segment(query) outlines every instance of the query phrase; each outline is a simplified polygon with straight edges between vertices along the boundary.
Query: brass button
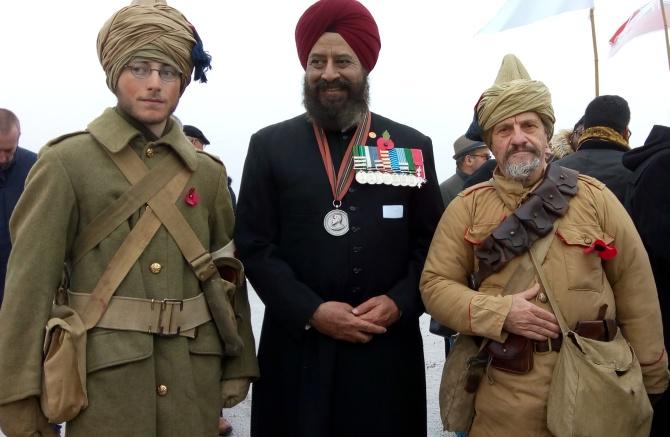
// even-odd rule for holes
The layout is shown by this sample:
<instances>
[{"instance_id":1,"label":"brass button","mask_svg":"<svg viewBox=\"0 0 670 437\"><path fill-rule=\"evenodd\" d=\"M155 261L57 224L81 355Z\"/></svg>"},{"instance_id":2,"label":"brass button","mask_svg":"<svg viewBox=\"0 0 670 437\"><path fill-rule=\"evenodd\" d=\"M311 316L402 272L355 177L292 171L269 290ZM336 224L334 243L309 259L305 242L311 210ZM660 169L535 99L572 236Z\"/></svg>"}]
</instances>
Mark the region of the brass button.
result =
<instances>
[{"instance_id":1,"label":"brass button","mask_svg":"<svg viewBox=\"0 0 670 437\"><path fill-rule=\"evenodd\" d=\"M157 394L160 396L166 396L168 392L168 389L166 385L162 384L161 384L157 386Z\"/></svg>"},{"instance_id":2,"label":"brass button","mask_svg":"<svg viewBox=\"0 0 670 437\"><path fill-rule=\"evenodd\" d=\"M152 147L148 147L145 152L146 157L148 158L152 158L154 155L154 149Z\"/></svg>"},{"instance_id":3,"label":"brass button","mask_svg":"<svg viewBox=\"0 0 670 437\"><path fill-rule=\"evenodd\" d=\"M155 274L159 274L162 269L162 265L158 263L152 263L150 266L150 271Z\"/></svg>"},{"instance_id":4,"label":"brass button","mask_svg":"<svg viewBox=\"0 0 670 437\"><path fill-rule=\"evenodd\" d=\"M585 244L590 244L592 243L592 239L590 237L586 236L584 236L583 239Z\"/></svg>"},{"instance_id":5,"label":"brass button","mask_svg":"<svg viewBox=\"0 0 670 437\"><path fill-rule=\"evenodd\" d=\"M547 303L548 301L547 295L543 292L540 292L538 296L538 300L542 303Z\"/></svg>"}]
</instances>

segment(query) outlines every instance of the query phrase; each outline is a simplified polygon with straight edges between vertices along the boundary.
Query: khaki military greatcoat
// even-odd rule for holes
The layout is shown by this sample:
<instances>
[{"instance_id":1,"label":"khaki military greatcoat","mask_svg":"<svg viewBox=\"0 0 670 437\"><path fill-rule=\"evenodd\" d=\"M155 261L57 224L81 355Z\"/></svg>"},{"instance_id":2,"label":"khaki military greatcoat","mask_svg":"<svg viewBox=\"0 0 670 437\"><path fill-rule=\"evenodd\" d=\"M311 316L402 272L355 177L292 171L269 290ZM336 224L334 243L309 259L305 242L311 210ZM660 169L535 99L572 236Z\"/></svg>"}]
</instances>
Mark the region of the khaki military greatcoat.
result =
<instances>
[{"instance_id":1,"label":"khaki military greatcoat","mask_svg":"<svg viewBox=\"0 0 670 437\"><path fill-rule=\"evenodd\" d=\"M182 134L178 123L170 121L163 137L149 141L150 135L113 109L108 109L83 132L60 138L43 148L37 163L29 175L26 188L12 219L11 226L14 247L10 258L5 299L0 316L0 404L39 394L44 329L64 265L70 270L70 289L75 292L90 293L113 255L143 212L139 210L74 265L70 257L73 241L99 212L128 190L129 183L107 155L131 146L150 169L169 154L177 154L193 173L176 204L205 247L213 251L227 244L232 237L234 221L225 169L221 163L206 154L197 152ZM251 342L240 357L224 357L219 336L212 321L200 326L194 340L181 336L169 338L146 333L95 328L88 333L87 356L89 407L67 425L68 436L211 436L216 434L218 413L222 403L220 385L221 379L258 376L248 313L238 314L241 336ZM117 296L153 299L185 299L201 293L200 283L165 228L161 227L116 292ZM189 190L194 190L199 198L195 205L188 205L184 199Z\"/></svg>"},{"instance_id":2,"label":"khaki military greatcoat","mask_svg":"<svg viewBox=\"0 0 670 437\"><path fill-rule=\"evenodd\" d=\"M578 179L578 193L570 202L567 214L556 222L555 236L543 264L544 271L568 324L573 328L578 320L596 320L600 306L607 304L607 318L615 318L642 365L645 385L649 393L662 393L668 385L668 363L664 348L661 318L656 290L647 255L631 220L614 195L601 182L581 174ZM503 325L511 305L512 296L503 294L503 290L519 267L523 256L515 258L503 269L484 280L478 293L468 287L466 278L477 268L472 248L483 241L501 221L518 207L534 187L524 188L521 184L506 180L497 169L493 180L475 186L463 192L451 203L443 216L433 239L421 280L422 296L427 310L434 318L457 331L501 341L506 334ZM535 353L533 370L529 374L517 375L490 368L480 384L475 401L476 414L470 437L515 435L532 436L549 435L546 425L546 403L556 352ZM619 255L608 261L603 261L594 253L584 253L584 248L590 246L597 238L616 247ZM541 293L535 304L551 312L551 308ZM511 293L521 291L540 281L535 278Z\"/></svg>"}]
</instances>

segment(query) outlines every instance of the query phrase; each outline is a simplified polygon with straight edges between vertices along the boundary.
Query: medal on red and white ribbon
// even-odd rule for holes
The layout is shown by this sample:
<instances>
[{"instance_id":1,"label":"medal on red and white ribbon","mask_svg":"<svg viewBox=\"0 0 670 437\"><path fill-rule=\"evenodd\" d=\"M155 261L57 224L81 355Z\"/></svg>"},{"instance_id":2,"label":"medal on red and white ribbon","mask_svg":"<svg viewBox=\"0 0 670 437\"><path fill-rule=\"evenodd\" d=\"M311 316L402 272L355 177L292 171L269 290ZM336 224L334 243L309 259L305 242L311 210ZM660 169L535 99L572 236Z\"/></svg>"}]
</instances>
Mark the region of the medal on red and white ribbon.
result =
<instances>
[{"instance_id":1,"label":"medal on red and white ribbon","mask_svg":"<svg viewBox=\"0 0 670 437\"><path fill-rule=\"evenodd\" d=\"M354 160L352 157L352 150L355 145L364 144L364 139L368 136L371 120L370 112L367 111L358 126L346 149L339 168L336 175L329 147L327 137L324 130L313 123L313 128L321 155L331 188L333 196L333 209L326 214L323 222L324 228L330 235L337 236L345 235L349 230L349 222L347 213L339 208L342 206L342 200L352 183L354 178Z\"/></svg>"}]
</instances>

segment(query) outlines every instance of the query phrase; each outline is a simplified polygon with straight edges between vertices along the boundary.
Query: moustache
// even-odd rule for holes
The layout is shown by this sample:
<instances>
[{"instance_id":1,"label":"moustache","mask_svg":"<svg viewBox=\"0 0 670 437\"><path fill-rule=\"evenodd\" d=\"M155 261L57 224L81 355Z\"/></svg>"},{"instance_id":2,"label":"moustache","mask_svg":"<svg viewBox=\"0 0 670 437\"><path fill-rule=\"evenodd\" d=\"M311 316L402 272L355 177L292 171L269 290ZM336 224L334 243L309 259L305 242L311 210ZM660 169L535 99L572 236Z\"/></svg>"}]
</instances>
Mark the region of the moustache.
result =
<instances>
[{"instance_id":1,"label":"moustache","mask_svg":"<svg viewBox=\"0 0 670 437\"><path fill-rule=\"evenodd\" d=\"M512 144L506 152L505 157L506 160L512 155L516 153L525 152L530 153L539 158L542 158L543 154L539 149L533 146L525 145L516 145Z\"/></svg>"},{"instance_id":2,"label":"moustache","mask_svg":"<svg viewBox=\"0 0 670 437\"><path fill-rule=\"evenodd\" d=\"M345 79L339 78L340 79L335 79L331 81L327 81L321 78L314 86L315 91L324 91L330 89L342 89L347 91L351 91L353 86L351 82Z\"/></svg>"}]
</instances>

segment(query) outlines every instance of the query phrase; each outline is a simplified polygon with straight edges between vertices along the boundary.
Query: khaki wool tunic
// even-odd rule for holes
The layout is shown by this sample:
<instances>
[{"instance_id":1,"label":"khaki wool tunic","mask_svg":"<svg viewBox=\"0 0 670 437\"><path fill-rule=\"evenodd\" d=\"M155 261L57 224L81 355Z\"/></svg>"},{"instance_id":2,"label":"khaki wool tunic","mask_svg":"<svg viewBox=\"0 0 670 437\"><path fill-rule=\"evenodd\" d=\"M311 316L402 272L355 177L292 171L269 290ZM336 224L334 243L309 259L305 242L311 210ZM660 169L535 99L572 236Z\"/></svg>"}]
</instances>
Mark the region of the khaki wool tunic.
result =
<instances>
[{"instance_id":1,"label":"khaki wool tunic","mask_svg":"<svg viewBox=\"0 0 670 437\"><path fill-rule=\"evenodd\" d=\"M75 292L90 293L112 257L142 213L137 211L73 266L70 256L73 241L97 214L128 190L130 184L107 155L131 146L150 169L169 154L177 154L193 172L176 204L204 246L214 252L231 240L234 222L225 169L219 161L204 153L197 153L183 135L177 121L169 120L166 134L151 142L141 131L114 109L108 109L90 124L87 131L59 138L42 149L37 163L29 174L25 191L12 217L11 230L14 244L9 263L5 301L0 316L0 404L38 395L41 390L41 367L44 330L65 263L70 271L70 289ZM88 408L67 425L67 436L143 436L216 436L219 410L222 404L220 385L222 379L258 376L248 308L245 294L235 298L240 333L246 344L241 357L224 357L218 333L212 321L200 326L195 339L179 336L170 338L137 332L92 328L87 337ZM116 291L116 296L151 299L186 299L201 294L200 283L167 230L162 226ZM185 203L184 196L192 187L199 194L199 202L193 207Z\"/></svg>"},{"instance_id":2,"label":"khaki wool tunic","mask_svg":"<svg viewBox=\"0 0 670 437\"><path fill-rule=\"evenodd\" d=\"M570 200L567 214L556 222L556 234L543 263L544 271L568 324L573 328L578 320L596 320L600 306L608 304L606 318L615 318L639 359L648 393L662 393L668 385L668 362L664 347L661 317L656 289L646 252L630 218L615 196L601 182L587 176L578 175L578 194ZM504 287L518 271L523 255L514 259L503 269L484 280L478 293L467 287L467 276L476 269L473 247L482 241L509 215L522 203L534 187L524 188L520 183L506 180L497 169L492 180L475 186L461 193L447 208L434 236L421 279L422 296L428 313L442 323L462 333L486 337L501 342L506 334L502 329L511 305L512 296L503 294ZM518 375L489 368L487 377L482 378L475 400L475 418L469 436L537 436L550 435L546 425L546 404L553 367L558 355L555 351L534 354L534 367L528 374ZM603 261L594 253L584 254L583 249L591 245L597 238L618 248L618 256L608 261ZM523 291L540 280L536 278L512 293ZM551 312L549 304L536 299L533 303Z\"/></svg>"}]
</instances>

